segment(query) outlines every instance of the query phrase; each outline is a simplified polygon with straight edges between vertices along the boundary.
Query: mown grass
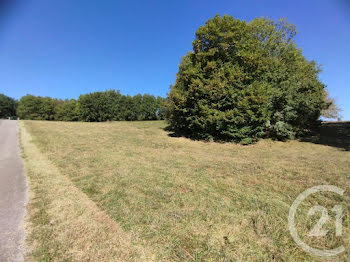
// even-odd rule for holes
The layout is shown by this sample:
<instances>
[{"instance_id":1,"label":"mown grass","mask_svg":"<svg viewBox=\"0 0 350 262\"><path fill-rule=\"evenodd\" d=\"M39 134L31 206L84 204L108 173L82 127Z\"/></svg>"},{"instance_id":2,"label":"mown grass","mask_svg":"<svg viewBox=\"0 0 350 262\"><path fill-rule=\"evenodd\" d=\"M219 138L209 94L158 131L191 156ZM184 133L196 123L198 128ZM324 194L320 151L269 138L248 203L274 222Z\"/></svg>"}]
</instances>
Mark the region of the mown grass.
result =
<instances>
[{"instance_id":1,"label":"mown grass","mask_svg":"<svg viewBox=\"0 0 350 262\"><path fill-rule=\"evenodd\" d=\"M348 251L332 260L343 261L349 256L350 246L349 190L350 180L350 152L333 147L304 142L293 141L284 143L266 140L250 146L243 146L227 143L204 142L172 137L164 130L165 122L62 123L58 122L24 121L24 125L43 154L57 167L59 172L67 178L114 221L118 223L131 240L129 246L135 260L141 259L133 249L150 250L157 261L324 261L307 254L296 245L289 234L287 222L289 209L295 198L302 192L311 186L327 184L338 186L346 190L345 196L341 198L331 194L319 194L307 199L297 217L297 226L302 237L308 244L324 248L331 248L343 244ZM332 221L324 225L331 230L325 239L306 237L307 233L318 220L317 215L311 219L306 216L308 208L317 203L330 209L337 204L344 205L343 230L343 238L335 237Z\"/></svg>"},{"instance_id":2,"label":"mown grass","mask_svg":"<svg viewBox=\"0 0 350 262\"><path fill-rule=\"evenodd\" d=\"M27 252L26 261L125 261L153 261L153 256L149 250L144 250L139 246L135 245L131 246L131 240L130 235L122 230L119 225L104 212L80 190L49 161L45 155L41 154L37 147L33 143L31 137L22 126L20 136L23 156L30 189L30 200L27 207L28 213L26 218L27 246Z\"/></svg>"}]
</instances>

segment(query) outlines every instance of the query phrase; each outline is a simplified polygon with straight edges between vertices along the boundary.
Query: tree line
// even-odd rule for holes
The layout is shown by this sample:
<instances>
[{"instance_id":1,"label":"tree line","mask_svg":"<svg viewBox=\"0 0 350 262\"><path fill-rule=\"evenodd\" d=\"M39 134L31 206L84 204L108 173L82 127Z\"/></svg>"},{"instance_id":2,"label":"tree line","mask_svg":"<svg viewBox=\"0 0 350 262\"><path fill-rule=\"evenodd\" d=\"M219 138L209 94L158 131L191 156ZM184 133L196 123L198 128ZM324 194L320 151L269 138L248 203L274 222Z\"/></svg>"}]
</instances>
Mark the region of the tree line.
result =
<instances>
[{"instance_id":1,"label":"tree line","mask_svg":"<svg viewBox=\"0 0 350 262\"><path fill-rule=\"evenodd\" d=\"M221 18L218 14L197 30L192 46L193 50L182 59L175 83L171 86L167 99L148 95L124 96L119 91L111 90L82 95L76 100L62 100L30 95L23 96L18 102L5 96L0 96L0 118L17 114L21 119L99 122L112 120L153 120L166 118L170 128L177 133L197 139L234 141L244 144L249 144L261 138L269 137L274 139L285 140L304 135L318 126L321 114L327 118L340 118L339 109L333 100L328 95L325 84L318 78L321 70L315 61L308 61L293 40L296 34L296 27L284 20L275 21L261 17L248 22L225 15Z\"/></svg>"},{"instance_id":2,"label":"tree line","mask_svg":"<svg viewBox=\"0 0 350 262\"><path fill-rule=\"evenodd\" d=\"M122 95L119 91L113 90L108 90L103 92L93 92L88 94L80 95L78 99L63 100L54 98L29 95L24 96L18 101L17 101L0 93L0 118L17 117L27 120L41 120L70 121L100 122L107 121L120 121L124 120L129 121L156 120L164 119L164 98L146 94L142 95L138 94L134 96L126 95Z\"/></svg>"}]
</instances>

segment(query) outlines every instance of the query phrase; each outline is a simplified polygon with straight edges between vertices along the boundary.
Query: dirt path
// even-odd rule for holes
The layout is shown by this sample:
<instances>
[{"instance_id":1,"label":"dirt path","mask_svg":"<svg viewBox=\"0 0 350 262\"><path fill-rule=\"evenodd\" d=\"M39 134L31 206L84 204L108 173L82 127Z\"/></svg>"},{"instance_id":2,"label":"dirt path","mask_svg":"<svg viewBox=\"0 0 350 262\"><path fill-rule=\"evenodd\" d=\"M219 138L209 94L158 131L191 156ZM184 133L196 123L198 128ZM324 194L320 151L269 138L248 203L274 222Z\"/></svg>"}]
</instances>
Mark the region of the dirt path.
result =
<instances>
[{"instance_id":1,"label":"dirt path","mask_svg":"<svg viewBox=\"0 0 350 262\"><path fill-rule=\"evenodd\" d=\"M9 261L14 262L19 261L23 261L24 252L23 249L24 235L23 224L25 213L25 207L27 200L27 185L19 149L18 144L18 131L17 121L4 120L0 120L0 261L5 262Z\"/></svg>"}]
</instances>

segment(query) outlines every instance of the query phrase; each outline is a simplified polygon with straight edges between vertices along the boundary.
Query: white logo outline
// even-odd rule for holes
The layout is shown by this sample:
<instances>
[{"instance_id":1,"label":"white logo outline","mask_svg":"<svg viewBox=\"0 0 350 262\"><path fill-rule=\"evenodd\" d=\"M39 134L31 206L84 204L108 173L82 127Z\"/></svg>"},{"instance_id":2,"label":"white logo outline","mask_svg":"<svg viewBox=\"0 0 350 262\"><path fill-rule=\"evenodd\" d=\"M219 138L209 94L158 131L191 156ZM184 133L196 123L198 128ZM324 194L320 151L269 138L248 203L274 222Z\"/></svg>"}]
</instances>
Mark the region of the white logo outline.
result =
<instances>
[{"instance_id":1,"label":"white logo outline","mask_svg":"<svg viewBox=\"0 0 350 262\"><path fill-rule=\"evenodd\" d=\"M306 190L299 195L293 203L289 210L288 223L288 227L292 237L297 244L305 251L311 254L321 257L330 257L338 255L346 250L343 245L338 247L331 250L323 250L311 247L304 242L299 236L295 227L295 215L298 207L308 196L318 192L333 192L343 196L344 190L338 187L330 185L318 185L320 186L315 186Z\"/></svg>"}]
</instances>

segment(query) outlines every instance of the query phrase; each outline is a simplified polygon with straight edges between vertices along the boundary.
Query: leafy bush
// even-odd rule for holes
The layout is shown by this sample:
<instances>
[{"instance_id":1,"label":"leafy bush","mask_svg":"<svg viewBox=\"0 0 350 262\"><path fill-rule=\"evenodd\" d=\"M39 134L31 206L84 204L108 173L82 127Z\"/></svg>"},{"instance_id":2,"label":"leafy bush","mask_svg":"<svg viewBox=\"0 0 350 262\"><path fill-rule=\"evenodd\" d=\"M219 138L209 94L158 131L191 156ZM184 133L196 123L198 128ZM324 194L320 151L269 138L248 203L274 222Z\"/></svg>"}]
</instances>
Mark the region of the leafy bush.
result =
<instances>
[{"instance_id":1,"label":"leafy bush","mask_svg":"<svg viewBox=\"0 0 350 262\"><path fill-rule=\"evenodd\" d=\"M167 101L167 119L174 130L193 137L203 139L210 139L231 140L244 143L250 143L257 139L268 135L278 139L289 139L302 134L308 129L313 127L320 116L320 112L325 106L325 94L324 85L319 81L318 76L320 70L314 61L307 61L292 39L296 33L295 27L282 20L275 22L265 18L255 19L248 23L229 16L216 16L197 30L195 39L193 43L193 52L189 52L182 60L175 84L171 86Z\"/></svg>"},{"instance_id":2,"label":"leafy bush","mask_svg":"<svg viewBox=\"0 0 350 262\"><path fill-rule=\"evenodd\" d=\"M17 103L14 99L7 96L3 94L0 94L0 118L5 118L12 117L16 116L16 111Z\"/></svg>"}]
</instances>

